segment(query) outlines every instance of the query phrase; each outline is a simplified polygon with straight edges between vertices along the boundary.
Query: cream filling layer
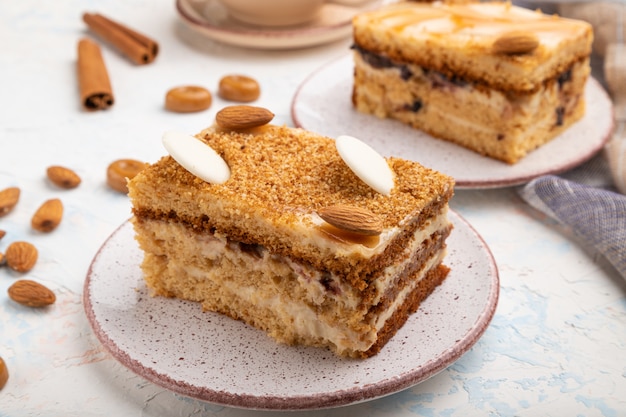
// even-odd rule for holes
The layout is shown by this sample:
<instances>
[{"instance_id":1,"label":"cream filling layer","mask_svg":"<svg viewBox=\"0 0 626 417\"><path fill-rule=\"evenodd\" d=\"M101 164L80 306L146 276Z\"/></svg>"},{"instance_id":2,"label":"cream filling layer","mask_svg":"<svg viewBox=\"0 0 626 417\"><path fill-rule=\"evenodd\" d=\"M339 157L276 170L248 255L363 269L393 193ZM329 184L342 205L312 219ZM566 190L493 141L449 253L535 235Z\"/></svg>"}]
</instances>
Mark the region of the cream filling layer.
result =
<instances>
[{"instance_id":1,"label":"cream filling layer","mask_svg":"<svg viewBox=\"0 0 626 417\"><path fill-rule=\"evenodd\" d=\"M238 259L248 269L267 273L273 275L280 274L286 278L295 276L299 286L307 296L305 300L280 296L278 291L259 291L257 286L244 286L236 280L227 279L196 266L178 264L177 259L169 259L179 268L184 269L187 274L199 280L208 279L219 279L219 285L241 300L254 305L269 309L295 328L295 332L303 338L329 342L335 345L339 351L351 350L358 351L365 351L377 340L377 333L384 325L386 321L404 302L407 295L413 291L426 273L433 267L439 264L445 255L445 251L440 251L425 262L416 279L404 288L387 310L381 313L374 323L369 323L369 331L365 334L355 331L344 323L324 321L316 312L314 306L319 306L330 298L334 304L346 309L356 309L360 303L360 294L335 275L318 271L311 267L283 257L273 255L264 250L261 257L242 250L235 244L220 236L201 235L188 230L183 226L159 222L153 226L165 229L157 235L168 235L167 229L174 227L181 238L189 240L203 257L212 260L225 256ZM431 220L421 229L416 231L412 239L405 249L404 262L383 269L375 282L377 294L371 305L377 305L386 291L393 285L395 278L411 261L411 254L419 249L423 241L429 238L432 234L449 226L446 207L436 218ZM241 271L245 275L245 269Z\"/></svg>"},{"instance_id":2,"label":"cream filling layer","mask_svg":"<svg viewBox=\"0 0 626 417\"><path fill-rule=\"evenodd\" d=\"M241 288L232 282L225 282L225 286L240 298L255 305L275 312L284 318L285 322L294 327L294 331L305 339L331 342L340 353L347 351L366 351L376 342L378 333L393 314L405 301L407 296L413 291L428 272L442 261L446 252L443 250L433 256L426 262L414 281L400 292L392 304L376 318L375 322L371 323L369 331L365 334L356 331L340 322L328 323L320 319L316 312L306 304L297 301L287 300L275 294L269 297L260 297L254 287Z\"/></svg>"}]
</instances>

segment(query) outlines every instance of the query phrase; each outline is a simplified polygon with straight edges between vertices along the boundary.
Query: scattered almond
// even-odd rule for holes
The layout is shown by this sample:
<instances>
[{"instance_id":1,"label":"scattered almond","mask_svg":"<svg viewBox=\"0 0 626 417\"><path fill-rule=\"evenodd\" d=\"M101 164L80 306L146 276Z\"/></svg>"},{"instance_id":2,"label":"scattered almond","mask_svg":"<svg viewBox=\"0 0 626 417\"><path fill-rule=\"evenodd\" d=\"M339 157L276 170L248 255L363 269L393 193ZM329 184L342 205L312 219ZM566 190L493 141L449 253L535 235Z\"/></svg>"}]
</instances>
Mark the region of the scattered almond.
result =
<instances>
[{"instance_id":1,"label":"scattered almond","mask_svg":"<svg viewBox=\"0 0 626 417\"><path fill-rule=\"evenodd\" d=\"M370 236L376 236L381 234L383 229L383 224L381 219L370 211L366 209L347 205L334 205L322 209L318 211L318 215L326 222L340 229L354 233Z\"/></svg>"},{"instance_id":2,"label":"scattered almond","mask_svg":"<svg viewBox=\"0 0 626 417\"><path fill-rule=\"evenodd\" d=\"M0 239L1 239L6 235L6 231L0 229Z\"/></svg>"},{"instance_id":3,"label":"scattered almond","mask_svg":"<svg viewBox=\"0 0 626 417\"><path fill-rule=\"evenodd\" d=\"M9 213L14 207L18 203L20 195L20 189L16 187L10 187L0 191L0 216L3 216Z\"/></svg>"},{"instance_id":4,"label":"scattered almond","mask_svg":"<svg viewBox=\"0 0 626 417\"><path fill-rule=\"evenodd\" d=\"M539 46L539 40L534 34L522 31L512 31L504 34L497 38L493 45L493 52L497 54L514 55L531 53L533 51Z\"/></svg>"},{"instance_id":5,"label":"scattered almond","mask_svg":"<svg viewBox=\"0 0 626 417\"><path fill-rule=\"evenodd\" d=\"M4 266L6 263L6 257L1 251L0 253L0 267Z\"/></svg>"},{"instance_id":6,"label":"scattered almond","mask_svg":"<svg viewBox=\"0 0 626 417\"><path fill-rule=\"evenodd\" d=\"M38 252L35 246L27 242L21 241L17 241L10 244L7 248L5 254L7 265L12 269L18 272L27 272L33 268L38 258Z\"/></svg>"},{"instance_id":7,"label":"scattered almond","mask_svg":"<svg viewBox=\"0 0 626 417\"><path fill-rule=\"evenodd\" d=\"M4 360L0 357L0 391L5 386L7 382L9 377L8 368Z\"/></svg>"},{"instance_id":8,"label":"scattered almond","mask_svg":"<svg viewBox=\"0 0 626 417\"><path fill-rule=\"evenodd\" d=\"M41 284L31 280L18 280L8 288L8 296L14 301L20 304L31 307L42 307L50 305L56 301L56 297L53 291Z\"/></svg>"},{"instance_id":9,"label":"scattered almond","mask_svg":"<svg viewBox=\"0 0 626 417\"><path fill-rule=\"evenodd\" d=\"M31 219L31 225L33 229L42 232L51 232L60 224L64 210L63 205L60 199L55 198L46 201L40 206Z\"/></svg>"},{"instance_id":10,"label":"scattered almond","mask_svg":"<svg viewBox=\"0 0 626 417\"><path fill-rule=\"evenodd\" d=\"M63 188L68 189L76 188L81 182L81 177L72 170L68 168L61 166L49 166L46 172L48 177L51 182L59 187Z\"/></svg>"},{"instance_id":11,"label":"scattered almond","mask_svg":"<svg viewBox=\"0 0 626 417\"><path fill-rule=\"evenodd\" d=\"M265 108L245 105L237 105L235 106L229 106L222 109L216 114L216 119L217 125L224 129L237 130L242 130L262 126L270 122L273 118L274 114Z\"/></svg>"}]
</instances>

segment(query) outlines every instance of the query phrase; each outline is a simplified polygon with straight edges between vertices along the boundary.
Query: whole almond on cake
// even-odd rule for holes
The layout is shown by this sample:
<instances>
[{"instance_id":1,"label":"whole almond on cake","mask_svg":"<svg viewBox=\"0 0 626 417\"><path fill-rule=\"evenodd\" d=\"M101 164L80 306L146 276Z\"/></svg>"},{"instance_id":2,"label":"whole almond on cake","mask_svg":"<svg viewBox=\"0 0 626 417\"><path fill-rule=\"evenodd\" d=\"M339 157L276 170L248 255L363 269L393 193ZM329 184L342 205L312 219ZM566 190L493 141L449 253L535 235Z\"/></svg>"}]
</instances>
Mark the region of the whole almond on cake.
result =
<instances>
[{"instance_id":1,"label":"whole almond on cake","mask_svg":"<svg viewBox=\"0 0 626 417\"><path fill-rule=\"evenodd\" d=\"M383 229L383 224L380 218L368 210L354 206L344 205L334 205L318 210L318 213L321 218L330 224L340 229L350 232L360 234L373 236L380 235Z\"/></svg>"}]
</instances>

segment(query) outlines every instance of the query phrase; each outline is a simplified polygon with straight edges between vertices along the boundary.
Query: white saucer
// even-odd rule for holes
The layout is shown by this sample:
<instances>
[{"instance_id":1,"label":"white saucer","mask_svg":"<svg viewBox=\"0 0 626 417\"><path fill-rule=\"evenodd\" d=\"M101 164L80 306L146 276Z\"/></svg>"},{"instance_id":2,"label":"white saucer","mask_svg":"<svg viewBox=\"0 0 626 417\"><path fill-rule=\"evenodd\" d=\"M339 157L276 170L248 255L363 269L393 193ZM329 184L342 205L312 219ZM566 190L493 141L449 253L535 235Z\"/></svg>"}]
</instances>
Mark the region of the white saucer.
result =
<instances>
[{"instance_id":1,"label":"white saucer","mask_svg":"<svg viewBox=\"0 0 626 417\"><path fill-rule=\"evenodd\" d=\"M359 5L342 5L329 3L324 5L318 17L308 24L299 26L270 28L254 26L239 22L229 16L226 10L218 0L176 0L176 8L184 23L197 32L213 40L233 45L259 49L291 49L318 45L342 39L350 36L352 30L351 19L355 14L378 6L384 2L381 0L372 0Z\"/></svg>"}]
</instances>

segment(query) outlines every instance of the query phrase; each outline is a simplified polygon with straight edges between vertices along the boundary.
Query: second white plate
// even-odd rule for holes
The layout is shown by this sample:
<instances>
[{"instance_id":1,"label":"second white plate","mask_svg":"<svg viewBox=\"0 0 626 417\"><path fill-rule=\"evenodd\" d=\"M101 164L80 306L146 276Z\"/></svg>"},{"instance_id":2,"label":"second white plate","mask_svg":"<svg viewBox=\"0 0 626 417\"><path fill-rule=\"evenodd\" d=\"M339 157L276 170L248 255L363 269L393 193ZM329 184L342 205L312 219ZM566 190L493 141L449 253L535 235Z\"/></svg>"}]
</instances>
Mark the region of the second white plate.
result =
<instances>
[{"instance_id":1,"label":"second white plate","mask_svg":"<svg viewBox=\"0 0 626 417\"><path fill-rule=\"evenodd\" d=\"M292 103L292 117L295 125L333 138L344 134L359 137L385 156L396 156L415 161L449 175L456 179L457 188L493 188L523 184L538 176L566 171L588 160L602 148L609 139L614 127L612 101L596 79L590 78L585 89L586 115L561 135L528 155L516 164L511 165L485 157L449 142L437 139L425 133L391 119L380 119L374 116L357 112L351 102L353 71L352 55L347 55L322 67L307 78L297 91Z\"/></svg>"}]
</instances>

